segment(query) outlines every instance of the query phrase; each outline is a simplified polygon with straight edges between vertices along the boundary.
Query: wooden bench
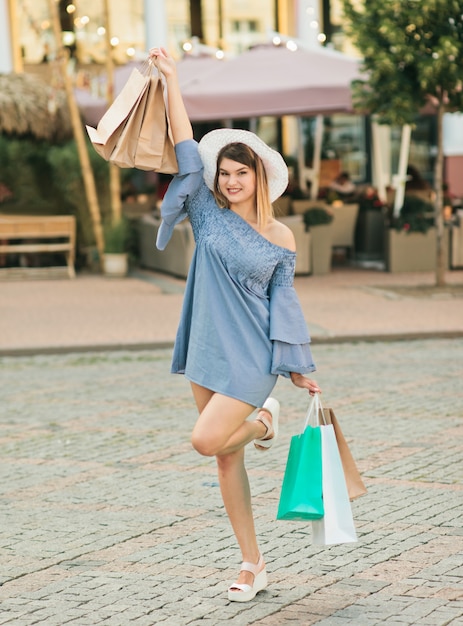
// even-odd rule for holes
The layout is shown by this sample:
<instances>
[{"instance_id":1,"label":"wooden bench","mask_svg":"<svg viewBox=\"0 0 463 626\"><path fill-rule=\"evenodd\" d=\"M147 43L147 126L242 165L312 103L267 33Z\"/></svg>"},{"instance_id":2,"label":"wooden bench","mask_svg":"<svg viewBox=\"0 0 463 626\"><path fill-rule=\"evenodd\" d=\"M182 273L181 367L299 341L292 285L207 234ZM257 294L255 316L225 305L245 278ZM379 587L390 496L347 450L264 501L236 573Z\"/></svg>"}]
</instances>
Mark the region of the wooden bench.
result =
<instances>
[{"instance_id":1,"label":"wooden bench","mask_svg":"<svg viewBox=\"0 0 463 626\"><path fill-rule=\"evenodd\" d=\"M74 264L75 256L76 223L74 216L45 216L11 215L0 215L0 255L11 253L21 254L62 252L65 256L68 278L75 278ZM15 268L1 267L0 271L18 275L18 270L28 271L34 269L49 271L59 269L54 267L38 268Z\"/></svg>"}]
</instances>

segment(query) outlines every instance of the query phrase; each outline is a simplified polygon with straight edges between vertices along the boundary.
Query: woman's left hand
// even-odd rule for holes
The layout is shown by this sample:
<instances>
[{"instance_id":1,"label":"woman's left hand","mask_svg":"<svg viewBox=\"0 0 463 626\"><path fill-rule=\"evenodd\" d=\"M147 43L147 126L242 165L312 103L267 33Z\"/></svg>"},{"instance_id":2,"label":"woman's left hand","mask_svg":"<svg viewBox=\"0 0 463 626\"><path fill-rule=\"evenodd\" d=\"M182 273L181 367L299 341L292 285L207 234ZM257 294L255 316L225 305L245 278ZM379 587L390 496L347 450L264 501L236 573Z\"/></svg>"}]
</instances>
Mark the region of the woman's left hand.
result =
<instances>
[{"instance_id":1,"label":"woman's left hand","mask_svg":"<svg viewBox=\"0 0 463 626\"><path fill-rule=\"evenodd\" d=\"M300 388L307 389L312 397L316 393L321 393L321 389L315 381L301 374L292 372L290 375L292 383L296 386Z\"/></svg>"},{"instance_id":2,"label":"woman's left hand","mask_svg":"<svg viewBox=\"0 0 463 626\"><path fill-rule=\"evenodd\" d=\"M166 49L161 47L154 47L149 50L149 58L157 61L160 70L166 77L166 78L176 73L176 64L174 60L168 53Z\"/></svg>"}]
</instances>

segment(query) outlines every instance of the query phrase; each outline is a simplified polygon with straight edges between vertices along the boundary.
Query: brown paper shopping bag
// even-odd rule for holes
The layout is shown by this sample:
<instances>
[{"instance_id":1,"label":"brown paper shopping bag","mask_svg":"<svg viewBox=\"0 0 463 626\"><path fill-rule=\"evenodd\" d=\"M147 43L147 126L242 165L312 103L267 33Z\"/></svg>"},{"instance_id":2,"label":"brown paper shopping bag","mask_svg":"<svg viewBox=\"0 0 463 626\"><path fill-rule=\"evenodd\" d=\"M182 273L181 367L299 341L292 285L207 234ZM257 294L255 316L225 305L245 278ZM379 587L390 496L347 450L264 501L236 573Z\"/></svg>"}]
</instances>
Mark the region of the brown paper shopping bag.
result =
<instances>
[{"instance_id":1,"label":"brown paper shopping bag","mask_svg":"<svg viewBox=\"0 0 463 626\"><path fill-rule=\"evenodd\" d=\"M118 140L122 133L130 115L134 110L144 95L150 83L150 76L142 74L138 69L134 68L127 82L112 104L103 116L95 129L89 126L85 126L91 141L97 153L105 159L109 160Z\"/></svg>"},{"instance_id":2,"label":"brown paper shopping bag","mask_svg":"<svg viewBox=\"0 0 463 626\"><path fill-rule=\"evenodd\" d=\"M368 492L361 477L340 426L333 410L329 408L323 408L323 413L325 424L332 424L339 450L350 501Z\"/></svg>"},{"instance_id":3,"label":"brown paper shopping bag","mask_svg":"<svg viewBox=\"0 0 463 626\"><path fill-rule=\"evenodd\" d=\"M162 81L159 77L152 77L148 90L144 115L137 141L134 162L134 167L143 170L148 170L171 174L177 173L178 169L173 140L171 135L166 111Z\"/></svg>"},{"instance_id":4,"label":"brown paper shopping bag","mask_svg":"<svg viewBox=\"0 0 463 626\"><path fill-rule=\"evenodd\" d=\"M87 130L96 151L104 158L122 168L134 168L171 174L177 173L177 164L173 142L169 129L162 82L160 76L150 76L151 66L147 64L147 74L134 69L122 91L100 121L96 129L87 126Z\"/></svg>"},{"instance_id":5,"label":"brown paper shopping bag","mask_svg":"<svg viewBox=\"0 0 463 626\"><path fill-rule=\"evenodd\" d=\"M135 160L139 138L143 122L147 114L147 105L149 97L150 85L150 81L147 87L133 108L124 125L122 131L116 141L114 147L108 160L114 164L121 168L132 168L136 167Z\"/></svg>"}]
</instances>

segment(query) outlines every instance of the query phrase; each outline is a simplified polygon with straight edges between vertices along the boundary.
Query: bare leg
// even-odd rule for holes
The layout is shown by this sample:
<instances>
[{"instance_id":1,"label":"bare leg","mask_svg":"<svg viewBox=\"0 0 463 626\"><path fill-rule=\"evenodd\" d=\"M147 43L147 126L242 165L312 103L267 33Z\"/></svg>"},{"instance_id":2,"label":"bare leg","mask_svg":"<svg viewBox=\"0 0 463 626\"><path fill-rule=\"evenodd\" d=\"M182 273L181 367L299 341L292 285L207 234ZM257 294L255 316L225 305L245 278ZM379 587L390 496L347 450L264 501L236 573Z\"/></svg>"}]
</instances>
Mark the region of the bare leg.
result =
<instances>
[{"instance_id":1,"label":"bare leg","mask_svg":"<svg viewBox=\"0 0 463 626\"><path fill-rule=\"evenodd\" d=\"M221 455L237 451L255 439L265 436L266 428L261 422L255 420L245 421L254 410L254 407L243 402L211 391L192 383L193 394L200 414L192 433L192 443L195 449L202 455L209 456ZM266 416L271 415L265 411Z\"/></svg>"},{"instance_id":2,"label":"bare leg","mask_svg":"<svg viewBox=\"0 0 463 626\"><path fill-rule=\"evenodd\" d=\"M251 504L251 496L248 478L244 463L244 446L256 438L265 436L266 427L260 422L245 420L254 411L253 407L242 402L210 391L192 383L193 392L200 414L192 434L192 445L203 455L216 455L219 481L224 505L242 553L242 560L257 563L259 559L259 553ZM242 571L237 582L252 585L254 576L251 572Z\"/></svg>"},{"instance_id":3,"label":"bare leg","mask_svg":"<svg viewBox=\"0 0 463 626\"><path fill-rule=\"evenodd\" d=\"M248 477L244 463L244 447L235 452L217 456L218 474L222 496L225 508L242 553L242 560L254 563L258 562L260 554L256 536L251 501L251 495ZM243 570L239 576L237 583L242 583L252 585L254 577L252 573Z\"/></svg>"}]
</instances>

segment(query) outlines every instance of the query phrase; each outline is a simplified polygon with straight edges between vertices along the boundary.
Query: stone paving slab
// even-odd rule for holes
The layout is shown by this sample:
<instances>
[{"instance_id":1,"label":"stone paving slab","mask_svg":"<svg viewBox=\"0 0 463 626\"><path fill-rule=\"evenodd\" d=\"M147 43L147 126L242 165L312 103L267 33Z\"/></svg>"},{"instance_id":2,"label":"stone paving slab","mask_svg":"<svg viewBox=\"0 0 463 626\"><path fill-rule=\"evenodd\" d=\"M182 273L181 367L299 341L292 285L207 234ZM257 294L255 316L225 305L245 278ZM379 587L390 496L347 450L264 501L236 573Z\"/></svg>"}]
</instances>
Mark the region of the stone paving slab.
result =
<instances>
[{"instance_id":1,"label":"stone paving slab","mask_svg":"<svg viewBox=\"0 0 463 626\"><path fill-rule=\"evenodd\" d=\"M170 351L117 352L0 358L0 492L0 624L19 626L106 625L218 626L222 624L272 626L290 625L359 626L419 624L437 626L463 624L462 448L463 444L463 339L318 345L314 349L325 404L334 407L368 488L368 494L352 504L360 542L330 547L312 546L310 524L275 521L279 494L290 438L302 425L308 397L285 380L279 380L274 393L282 403L281 440L268 453L258 454L251 446L247 454L258 533L267 564L270 585L249 604L228 603L226 589L238 572L240 557L221 503L214 460L200 457L191 448L188 436L196 416L188 384L181 376L169 375Z\"/></svg>"}]
</instances>

